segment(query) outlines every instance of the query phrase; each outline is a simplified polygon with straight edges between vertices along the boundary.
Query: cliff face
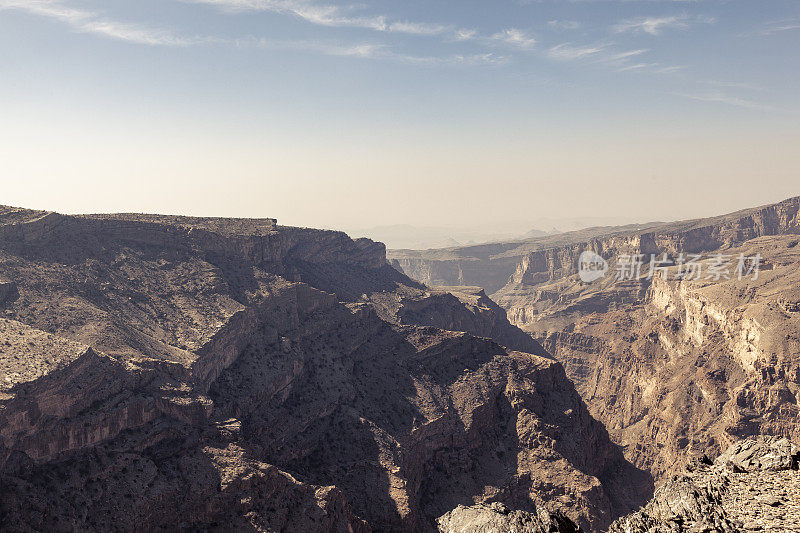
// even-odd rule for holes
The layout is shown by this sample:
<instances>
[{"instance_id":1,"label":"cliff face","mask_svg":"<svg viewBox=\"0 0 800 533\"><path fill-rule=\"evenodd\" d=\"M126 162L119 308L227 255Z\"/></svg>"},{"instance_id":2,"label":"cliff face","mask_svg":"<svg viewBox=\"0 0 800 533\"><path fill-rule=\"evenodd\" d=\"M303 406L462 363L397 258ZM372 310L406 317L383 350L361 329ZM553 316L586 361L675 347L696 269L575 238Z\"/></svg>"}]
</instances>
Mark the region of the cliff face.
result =
<instances>
[{"instance_id":1,"label":"cliff face","mask_svg":"<svg viewBox=\"0 0 800 533\"><path fill-rule=\"evenodd\" d=\"M492 339L508 348L545 357L552 357L531 336L510 324L505 311L486 295L485 291L478 287L441 287L433 288L405 287L403 291L375 294L371 300L381 317L391 323L425 325L451 331L467 331L475 335Z\"/></svg>"},{"instance_id":2,"label":"cliff face","mask_svg":"<svg viewBox=\"0 0 800 533\"><path fill-rule=\"evenodd\" d=\"M583 251L591 250L608 259L623 254L692 253L713 250L757 237L800 232L798 218L800 207L800 196L777 204L751 209L713 218L665 224L659 223L613 227L601 227L511 242L502 242L443 249L423 250L390 250L387 255L391 263L412 278L430 286L480 286L496 300L506 297L508 292L515 289L550 282L576 274L578 258Z\"/></svg>"},{"instance_id":3,"label":"cliff face","mask_svg":"<svg viewBox=\"0 0 800 533\"><path fill-rule=\"evenodd\" d=\"M532 335L563 364L593 414L609 428L612 438L623 446L627 458L659 478L681 467L687 449L719 452L736 439L761 433L797 437L800 381L797 374L800 330L796 272L800 259L796 254L797 236L800 231L800 198L713 218L635 228L607 228L520 243L420 252L396 251L389 254L417 279L435 279L425 273L447 263L468 260L486 281L497 278L499 261L515 256L518 265L508 272L508 283L489 295L506 311L510 322ZM753 256L759 252L764 259L759 280L677 281L674 267L668 281L656 278L617 281L618 256L644 254L643 275L648 274L650 254L675 258L682 254L703 253L707 272L709 261L716 254ZM578 259L583 251L593 251L609 262L607 276L590 284L578 278Z\"/></svg>"},{"instance_id":4,"label":"cliff face","mask_svg":"<svg viewBox=\"0 0 800 533\"><path fill-rule=\"evenodd\" d=\"M274 220L205 219L146 215L69 216L2 207L0 217L0 415L0 530L148 529L235 529L319 531L434 530L436 518L461 505L501 502L520 512L559 508L586 528L599 529L640 502L650 487L649 477L626 462L603 428L593 419L560 365L511 324L481 291L431 291L387 266L382 245L339 233L277 226Z\"/></svg>"},{"instance_id":5,"label":"cliff face","mask_svg":"<svg viewBox=\"0 0 800 533\"><path fill-rule=\"evenodd\" d=\"M563 532L577 533L581 530L567 518L558 513L549 513L543 510L538 510L534 512L512 511L502 504L495 503L491 505L460 506L438 520L439 531L443 533L458 533L468 531L474 533L550 533L554 531Z\"/></svg>"},{"instance_id":6,"label":"cliff face","mask_svg":"<svg viewBox=\"0 0 800 533\"><path fill-rule=\"evenodd\" d=\"M336 315L324 314L305 324L306 332L282 346L253 346L220 376L211 393L222 416L240 416L247 441L261 449L265 461L281 465L314 484L335 485L345 491L358 514L380 530L425 530L439 516L465 501L502 501L514 509L528 509L538 502L558 502L585 526L601 527L619 508L631 505L637 498L629 486L609 489L617 483L643 482L607 441L603 428L592 419L558 364L548 359L505 350L494 343L459 333L411 326L391 327L367 310L359 309L355 315L342 309Z\"/></svg>"},{"instance_id":7,"label":"cliff face","mask_svg":"<svg viewBox=\"0 0 800 533\"><path fill-rule=\"evenodd\" d=\"M794 235L756 238L722 251L732 257L762 255L759 279L677 280L674 267L668 274L668 281L657 276L650 282L619 284L608 281L587 285L565 279L537 286L534 293L512 292L501 303L509 307L511 320L534 334L549 352L561 361L594 415L604 422L615 441L621 443L629 460L659 477L680 468L686 452L708 451L719 453L732 442L745 436L764 434L800 438L800 316L797 312L800 254Z\"/></svg>"},{"instance_id":8,"label":"cliff face","mask_svg":"<svg viewBox=\"0 0 800 533\"><path fill-rule=\"evenodd\" d=\"M478 286L492 292L502 287L507 282L509 275L518 263L522 255L479 257L474 257L469 255L461 256L462 249L451 254L447 254L443 257L426 257L423 252L419 257L393 250L389 255L392 265L414 279L431 286Z\"/></svg>"},{"instance_id":9,"label":"cliff face","mask_svg":"<svg viewBox=\"0 0 800 533\"><path fill-rule=\"evenodd\" d=\"M667 224L643 231L600 236L583 242L533 251L522 258L509 281L509 285L534 285L565 278L578 273L578 259L581 253L590 250L609 260L624 254L644 254L649 260L650 254L660 255L666 253L672 256L682 253L700 253L731 246L757 237L800 232L800 196L780 203L708 219ZM501 298L509 290L508 286L498 293L497 298Z\"/></svg>"},{"instance_id":10,"label":"cliff face","mask_svg":"<svg viewBox=\"0 0 800 533\"><path fill-rule=\"evenodd\" d=\"M390 250L387 255L392 264L412 278L431 286L477 286L485 289L490 295L505 286L519 264L532 253L537 251L571 247L599 237L634 234L657 224L645 224L614 227L599 227L517 241L493 243L443 249L421 250Z\"/></svg>"}]
</instances>

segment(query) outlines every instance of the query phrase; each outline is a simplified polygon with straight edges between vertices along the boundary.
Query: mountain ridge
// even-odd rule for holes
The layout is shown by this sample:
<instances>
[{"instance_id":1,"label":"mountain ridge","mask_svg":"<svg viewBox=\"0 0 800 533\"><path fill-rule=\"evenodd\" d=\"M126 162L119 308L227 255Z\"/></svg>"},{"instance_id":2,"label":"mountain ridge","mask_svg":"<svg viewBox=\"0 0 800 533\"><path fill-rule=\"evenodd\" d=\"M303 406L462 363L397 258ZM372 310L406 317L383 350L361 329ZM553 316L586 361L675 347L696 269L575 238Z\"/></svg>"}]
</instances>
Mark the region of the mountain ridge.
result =
<instances>
[{"instance_id":1,"label":"mountain ridge","mask_svg":"<svg viewBox=\"0 0 800 533\"><path fill-rule=\"evenodd\" d=\"M384 245L367 240L352 240L343 233L279 226L272 218L258 221L125 215L72 216L4 208L0 213L0 277L9 289L0 303L0 425L0 528L16 530L98 529L103 522L119 529L159 528L333 531L434 531L437 518L460 505L502 503L514 509L561 511L588 530L601 530L617 516L635 508L653 487L649 476L628 463L601 424L593 419L558 362L508 322L504 313L481 292L431 290L399 273L386 262ZM523 353L503 344L539 353Z\"/></svg>"}]
</instances>

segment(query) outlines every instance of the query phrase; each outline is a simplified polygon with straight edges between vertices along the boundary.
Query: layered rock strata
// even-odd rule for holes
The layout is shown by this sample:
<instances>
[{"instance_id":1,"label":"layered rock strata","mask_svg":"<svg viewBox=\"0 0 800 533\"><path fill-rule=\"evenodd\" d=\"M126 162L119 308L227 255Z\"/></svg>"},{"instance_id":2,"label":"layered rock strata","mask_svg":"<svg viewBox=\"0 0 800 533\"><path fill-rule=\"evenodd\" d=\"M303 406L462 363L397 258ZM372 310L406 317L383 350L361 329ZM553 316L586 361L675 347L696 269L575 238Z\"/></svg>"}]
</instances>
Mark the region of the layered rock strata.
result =
<instances>
[{"instance_id":1,"label":"layered rock strata","mask_svg":"<svg viewBox=\"0 0 800 533\"><path fill-rule=\"evenodd\" d=\"M641 502L652 486L648 475L629 464L588 410L559 364L509 323L481 291L435 292L403 276L386 263L383 245L339 233L278 226L274 220L205 219L148 215L68 216L3 207L0 211L0 278L14 285L0 305L0 529L12 531L132 530L153 529L292 531L434 531L439 517L460 505L501 503L518 512L561 511L588 530L599 530Z\"/></svg>"}]
</instances>

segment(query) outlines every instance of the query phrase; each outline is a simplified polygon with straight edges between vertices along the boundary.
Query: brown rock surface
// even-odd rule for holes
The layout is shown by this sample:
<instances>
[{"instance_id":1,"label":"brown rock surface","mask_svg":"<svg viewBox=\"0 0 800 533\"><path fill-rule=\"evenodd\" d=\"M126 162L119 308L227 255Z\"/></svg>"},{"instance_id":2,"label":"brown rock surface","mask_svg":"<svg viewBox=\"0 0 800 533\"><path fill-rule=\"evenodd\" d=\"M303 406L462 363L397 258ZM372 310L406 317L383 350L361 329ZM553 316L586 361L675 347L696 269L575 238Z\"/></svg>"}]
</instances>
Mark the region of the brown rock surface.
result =
<instances>
[{"instance_id":1,"label":"brown rock surface","mask_svg":"<svg viewBox=\"0 0 800 533\"><path fill-rule=\"evenodd\" d=\"M421 250L388 250L387 257L394 266L414 279L431 286L479 286L491 294L504 287L523 259L536 252L574 246L595 239L618 235L631 235L659 225L658 223L612 227L596 227L554 235L542 236L524 240L473 245L441 249Z\"/></svg>"},{"instance_id":2,"label":"brown rock surface","mask_svg":"<svg viewBox=\"0 0 800 533\"><path fill-rule=\"evenodd\" d=\"M795 234L800 233L800 197L779 203L712 218L635 228L599 228L516 243L499 243L454 249L392 252L391 257L416 278L433 283L463 283L481 277L492 287L504 271L510 279L506 285L490 296L507 311L510 322L531 334L563 364L594 415L604 422L615 441L623 445L630 460L659 476L681 468L685 448L718 452L740 437L762 433L798 437L800 394L800 345L800 279L796 278L800 261ZM659 279L615 280L616 257L622 254L665 254L673 258L682 253L702 253L708 258L719 252L730 256L762 254L764 260L759 280L680 281ZM578 256L589 249L611 261L606 278L587 285L577 278ZM458 266L459 276L435 274L450 262ZM508 270L505 259L517 257L516 270Z\"/></svg>"},{"instance_id":3,"label":"brown rock surface","mask_svg":"<svg viewBox=\"0 0 800 533\"><path fill-rule=\"evenodd\" d=\"M677 281L672 270L667 281L658 276L644 284L640 299L618 299L626 284L608 280L584 286L566 279L553 282L564 287L561 301L538 300L531 305L538 310L535 320L520 325L533 333L554 356L562 361L593 414L605 423L615 440L624 446L627 458L658 476L681 468L685 451L719 453L731 443L748 435L771 434L800 439L800 315L788 309L800 299L798 271L800 256L796 236L761 237L724 251L732 256L761 254L764 262L758 279ZM596 304L606 300L618 303L611 306ZM556 290L540 285L541 292Z\"/></svg>"},{"instance_id":4,"label":"brown rock surface","mask_svg":"<svg viewBox=\"0 0 800 533\"><path fill-rule=\"evenodd\" d=\"M424 325L452 331L467 331L475 335L490 338L511 349L546 357L551 357L534 338L509 323L505 311L486 295L485 291L478 287L451 287L421 288L404 286L400 290L375 294L371 299L383 319L399 325L408 324Z\"/></svg>"},{"instance_id":5,"label":"brown rock surface","mask_svg":"<svg viewBox=\"0 0 800 533\"><path fill-rule=\"evenodd\" d=\"M797 245L799 198L794 198L781 203L714 218L663 225L643 232L611 235L576 244L532 252L521 261L506 287L491 296L506 310L510 321L533 336L562 363L595 417L603 421L615 441L622 444L629 459L659 477L681 468L685 450L720 452L737 439L762 433L798 438L800 394L800 324L797 268L800 264ZM760 278L678 281L675 267L668 273L669 279L615 280L617 254L647 254L642 274L647 274L650 253L676 258L679 253L702 253L705 271L716 253L732 257L762 255ZM576 274L579 254L590 249L610 260L609 274L592 284L582 283Z\"/></svg>"},{"instance_id":6,"label":"brown rock surface","mask_svg":"<svg viewBox=\"0 0 800 533\"><path fill-rule=\"evenodd\" d=\"M779 203L712 218L659 225L641 230L606 229L589 238L558 242L518 243L517 251L525 249L505 286L490 296L506 310L511 323L530 333L562 363L595 417L605 424L614 440L623 446L627 459L662 480L682 470L691 455L703 452L716 455L741 438L762 434L800 439L800 280L800 253L798 245L800 197ZM615 280L616 258L622 254L645 254L645 275L651 254L676 258L679 254L702 253L704 273L717 253L732 257L762 255L759 278L725 279L678 280L675 267L668 272L668 279ZM462 267L458 283L481 276L492 283L507 266L500 261L513 247L499 242L472 248L391 254L404 269L418 278L441 282L436 270L447 262L472 257L471 271ZM578 278L578 258L583 251L593 251L609 261L609 273L603 279L587 285Z\"/></svg>"},{"instance_id":7,"label":"brown rock surface","mask_svg":"<svg viewBox=\"0 0 800 533\"><path fill-rule=\"evenodd\" d=\"M501 504L495 503L491 505L460 506L438 519L437 524L441 533L524 533L579 532L580 530L573 522L559 513L552 513L542 510L531 512L513 511Z\"/></svg>"},{"instance_id":8,"label":"brown rock surface","mask_svg":"<svg viewBox=\"0 0 800 533\"><path fill-rule=\"evenodd\" d=\"M675 476L657 489L654 498L638 512L615 521L608 533L639 533L684 532L800 531L800 473L797 468L800 455L797 447L787 440L773 437L760 437L736 443L713 463L706 460L696 461L686 473Z\"/></svg>"},{"instance_id":9,"label":"brown rock surface","mask_svg":"<svg viewBox=\"0 0 800 533\"><path fill-rule=\"evenodd\" d=\"M0 530L150 530L154 529L299 531L434 530L436 519L459 505L501 502L523 513L539 508L562 509L579 524L597 530L643 501L650 486L649 477L630 465L591 416L560 365L508 323L480 291L432 292L386 265L383 245L339 233L278 226L274 220L204 219L147 215L70 216L0 207L0 278L14 285L0 301L0 378Z\"/></svg>"}]
</instances>

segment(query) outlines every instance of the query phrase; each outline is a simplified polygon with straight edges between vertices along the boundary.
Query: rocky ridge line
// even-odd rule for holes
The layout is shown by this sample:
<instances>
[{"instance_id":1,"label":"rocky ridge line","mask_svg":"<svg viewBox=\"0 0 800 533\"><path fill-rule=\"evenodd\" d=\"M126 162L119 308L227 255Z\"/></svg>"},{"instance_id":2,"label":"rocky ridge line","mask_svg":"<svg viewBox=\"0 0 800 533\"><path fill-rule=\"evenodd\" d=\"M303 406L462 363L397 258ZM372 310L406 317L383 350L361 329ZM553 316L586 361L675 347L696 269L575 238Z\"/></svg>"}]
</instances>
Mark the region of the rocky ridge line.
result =
<instances>
[{"instance_id":1,"label":"rocky ridge line","mask_svg":"<svg viewBox=\"0 0 800 533\"><path fill-rule=\"evenodd\" d=\"M731 533L750 531L771 531L775 532L800 531L800 473L798 469L800 449L785 438L767 437L748 438L735 444L713 462L704 456L692 463L684 474L674 476L656 491L652 500L639 511L614 522L608 533L716 532Z\"/></svg>"},{"instance_id":2,"label":"rocky ridge line","mask_svg":"<svg viewBox=\"0 0 800 533\"><path fill-rule=\"evenodd\" d=\"M71 216L0 208L0 278L13 285L0 304L0 468L0 528L11 531L97 529L225 529L327 531L433 531L436 519L461 504L502 503L521 512L553 506L595 531L636 505L650 486L650 478L627 463L599 423L591 417L560 364L548 357L510 349L540 350L534 342L512 327L481 293L447 294L418 285L386 264L382 244L352 240L340 233L278 226L271 220L192 219L149 215Z\"/></svg>"}]
</instances>

